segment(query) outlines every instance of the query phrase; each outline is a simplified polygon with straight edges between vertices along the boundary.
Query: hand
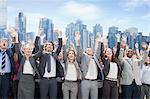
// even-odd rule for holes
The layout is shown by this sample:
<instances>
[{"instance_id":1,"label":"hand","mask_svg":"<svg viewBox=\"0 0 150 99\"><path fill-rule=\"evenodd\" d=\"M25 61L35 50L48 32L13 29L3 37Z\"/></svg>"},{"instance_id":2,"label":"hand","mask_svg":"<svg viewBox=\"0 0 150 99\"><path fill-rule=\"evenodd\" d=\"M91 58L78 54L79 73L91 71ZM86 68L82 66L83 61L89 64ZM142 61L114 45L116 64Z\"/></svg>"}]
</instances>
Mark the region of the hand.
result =
<instances>
[{"instance_id":1,"label":"hand","mask_svg":"<svg viewBox=\"0 0 150 99\"><path fill-rule=\"evenodd\" d=\"M70 49L74 50L74 43L72 42L70 42Z\"/></svg>"},{"instance_id":2,"label":"hand","mask_svg":"<svg viewBox=\"0 0 150 99\"><path fill-rule=\"evenodd\" d=\"M119 32L116 36L117 40L117 42L120 42L120 36Z\"/></svg>"},{"instance_id":3,"label":"hand","mask_svg":"<svg viewBox=\"0 0 150 99\"><path fill-rule=\"evenodd\" d=\"M139 48L138 43L135 44L135 45L136 50L137 49Z\"/></svg>"},{"instance_id":4,"label":"hand","mask_svg":"<svg viewBox=\"0 0 150 99\"><path fill-rule=\"evenodd\" d=\"M103 37L101 37L101 36L98 32L96 39L97 42L103 42Z\"/></svg>"},{"instance_id":5,"label":"hand","mask_svg":"<svg viewBox=\"0 0 150 99\"><path fill-rule=\"evenodd\" d=\"M67 41L67 37L65 36L63 39L63 45L66 45Z\"/></svg>"},{"instance_id":6,"label":"hand","mask_svg":"<svg viewBox=\"0 0 150 99\"><path fill-rule=\"evenodd\" d=\"M126 49L126 43L124 41L122 44L122 48L125 49Z\"/></svg>"},{"instance_id":7,"label":"hand","mask_svg":"<svg viewBox=\"0 0 150 99\"><path fill-rule=\"evenodd\" d=\"M18 35L17 30L13 27L9 27L9 29L7 31L11 34L9 35L13 38L17 36Z\"/></svg>"},{"instance_id":8,"label":"hand","mask_svg":"<svg viewBox=\"0 0 150 99\"><path fill-rule=\"evenodd\" d=\"M76 41L79 41L80 39L80 33L78 32L75 33L76 39Z\"/></svg>"},{"instance_id":9,"label":"hand","mask_svg":"<svg viewBox=\"0 0 150 99\"><path fill-rule=\"evenodd\" d=\"M62 36L62 31L61 31L57 29L55 31L56 34L57 32L58 36Z\"/></svg>"},{"instance_id":10,"label":"hand","mask_svg":"<svg viewBox=\"0 0 150 99\"><path fill-rule=\"evenodd\" d=\"M44 33L44 29L42 28L41 27L38 31L38 35L40 36Z\"/></svg>"},{"instance_id":11,"label":"hand","mask_svg":"<svg viewBox=\"0 0 150 99\"><path fill-rule=\"evenodd\" d=\"M122 42L126 43L126 35L123 35L122 38Z\"/></svg>"},{"instance_id":12,"label":"hand","mask_svg":"<svg viewBox=\"0 0 150 99\"><path fill-rule=\"evenodd\" d=\"M149 49L148 48L147 44L144 42L142 44L142 48L145 50Z\"/></svg>"}]
</instances>

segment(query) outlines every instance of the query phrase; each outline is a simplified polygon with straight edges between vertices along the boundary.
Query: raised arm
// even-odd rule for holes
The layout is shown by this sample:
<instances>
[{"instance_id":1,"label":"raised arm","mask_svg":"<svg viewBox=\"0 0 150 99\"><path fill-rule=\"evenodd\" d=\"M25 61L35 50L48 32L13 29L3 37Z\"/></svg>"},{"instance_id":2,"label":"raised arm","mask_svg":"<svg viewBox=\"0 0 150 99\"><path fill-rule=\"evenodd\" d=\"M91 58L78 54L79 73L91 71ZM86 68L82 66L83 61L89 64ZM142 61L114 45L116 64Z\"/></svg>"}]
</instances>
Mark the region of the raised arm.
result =
<instances>
[{"instance_id":1,"label":"raised arm","mask_svg":"<svg viewBox=\"0 0 150 99\"><path fill-rule=\"evenodd\" d=\"M120 50L118 58L122 63L124 61L124 57L126 53L126 51L125 51L127 48L126 42L126 38L127 37L123 36L122 41L122 48L120 48Z\"/></svg>"},{"instance_id":2,"label":"raised arm","mask_svg":"<svg viewBox=\"0 0 150 99\"><path fill-rule=\"evenodd\" d=\"M143 42L142 47L144 51L143 56L141 62L141 64L144 64L145 63L148 56L148 50L149 52L148 46L145 42L144 44Z\"/></svg>"},{"instance_id":3,"label":"raised arm","mask_svg":"<svg viewBox=\"0 0 150 99\"><path fill-rule=\"evenodd\" d=\"M100 57L101 51L101 43L103 39L102 40L102 36L101 38L99 34L96 39L96 47L97 45L95 55L99 60L101 56Z\"/></svg>"},{"instance_id":4,"label":"raised arm","mask_svg":"<svg viewBox=\"0 0 150 99\"><path fill-rule=\"evenodd\" d=\"M117 56L117 60L119 58L120 48L120 34L117 34L117 50L115 56L116 58Z\"/></svg>"},{"instance_id":5,"label":"raised arm","mask_svg":"<svg viewBox=\"0 0 150 99\"><path fill-rule=\"evenodd\" d=\"M58 33L58 47L56 51L56 54L59 55L60 51L61 53L62 43L62 32L57 30L56 29L56 33Z\"/></svg>"},{"instance_id":6,"label":"raised arm","mask_svg":"<svg viewBox=\"0 0 150 99\"><path fill-rule=\"evenodd\" d=\"M76 34L76 41L77 53L77 60L80 64L81 62L81 58L83 55L83 51L80 47L80 33L78 32L76 32L75 36Z\"/></svg>"},{"instance_id":7,"label":"raised arm","mask_svg":"<svg viewBox=\"0 0 150 99\"><path fill-rule=\"evenodd\" d=\"M66 63L67 58L67 54L66 47L67 38L65 37L63 40L63 59Z\"/></svg>"}]
</instances>

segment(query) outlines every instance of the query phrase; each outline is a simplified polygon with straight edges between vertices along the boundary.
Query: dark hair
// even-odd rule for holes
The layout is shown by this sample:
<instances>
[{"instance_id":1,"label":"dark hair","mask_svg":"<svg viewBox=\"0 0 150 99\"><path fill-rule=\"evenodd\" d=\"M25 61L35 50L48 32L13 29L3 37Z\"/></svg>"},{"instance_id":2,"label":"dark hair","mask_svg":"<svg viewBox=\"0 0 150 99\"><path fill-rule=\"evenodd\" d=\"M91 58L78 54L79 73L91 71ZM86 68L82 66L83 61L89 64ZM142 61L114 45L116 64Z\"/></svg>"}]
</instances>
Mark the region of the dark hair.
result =
<instances>
[{"instance_id":1,"label":"dark hair","mask_svg":"<svg viewBox=\"0 0 150 99\"><path fill-rule=\"evenodd\" d=\"M116 60L117 58L111 48L112 54L112 56L110 61L112 62L116 62ZM105 55L106 53L106 51L108 50L103 51L105 52ZM107 57L106 55L104 56Z\"/></svg>"},{"instance_id":2,"label":"dark hair","mask_svg":"<svg viewBox=\"0 0 150 99\"><path fill-rule=\"evenodd\" d=\"M76 57L76 53L75 50L69 49L67 53L67 57L70 51L72 51L73 51L73 52Z\"/></svg>"},{"instance_id":3,"label":"dark hair","mask_svg":"<svg viewBox=\"0 0 150 99\"><path fill-rule=\"evenodd\" d=\"M52 41L48 41L48 43L51 43L53 47L53 51L55 46L54 43ZM46 49L47 44L44 46Z\"/></svg>"},{"instance_id":4,"label":"dark hair","mask_svg":"<svg viewBox=\"0 0 150 99\"><path fill-rule=\"evenodd\" d=\"M69 49L67 53L67 58L68 56L70 51L72 51L73 52L75 57L76 57L76 53L75 50ZM75 61L75 60L74 59L74 61Z\"/></svg>"}]
</instances>

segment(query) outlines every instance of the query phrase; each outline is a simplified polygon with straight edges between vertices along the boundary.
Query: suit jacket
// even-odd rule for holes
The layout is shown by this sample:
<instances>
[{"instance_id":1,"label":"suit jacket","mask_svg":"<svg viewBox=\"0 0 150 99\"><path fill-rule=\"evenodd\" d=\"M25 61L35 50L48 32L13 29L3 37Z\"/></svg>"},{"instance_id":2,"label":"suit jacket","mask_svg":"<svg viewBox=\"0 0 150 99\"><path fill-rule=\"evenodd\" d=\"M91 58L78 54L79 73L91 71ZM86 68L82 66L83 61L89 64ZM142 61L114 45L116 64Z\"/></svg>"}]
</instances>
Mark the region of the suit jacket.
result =
<instances>
[{"instance_id":1,"label":"suit jacket","mask_svg":"<svg viewBox=\"0 0 150 99\"><path fill-rule=\"evenodd\" d=\"M57 52L52 52L52 55L53 57L56 61L56 77L63 77L64 75L63 67L62 66L59 59L58 58L59 53L61 52L62 44L62 38L59 38L58 43L58 47L56 51ZM39 58L40 61L39 66L39 70L38 68L41 77L43 77L43 76L45 72L46 62L47 57L48 59L48 54L43 53L43 51L42 49L40 54L39 52L38 55L40 59ZM38 40L40 39L35 39ZM39 38L38 36L37 38ZM37 40L36 42L38 42Z\"/></svg>"},{"instance_id":2,"label":"suit jacket","mask_svg":"<svg viewBox=\"0 0 150 99\"><path fill-rule=\"evenodd\" d=\"M82 79L85 79L86 74L87 75L89 63L90 63L90 59L87 55L83 54L83 52L80 48L80 46L77 46L77 49L78 53L81 53L77 55L80 55L77 57L81 57L79 58L80 60L79 59L80 63L80 66L82 74ZM103 74L102 68L99 62L100 56L100 43L97 45L99 45L94 56L93 57L96 64L98 68L98 74L97 79L99 80L103 80L104 76L103 78L104 75Z\"/></svg>"},{"instance_id":3,"label":"suit jacket","mask_svg":"<svg viewBox=\"0 0 150 99\"><path fill-rule=\"evenodd\" d=\"M69 62L68 61L67 57L66 46L63 46L63 54L65 66L64 73L65 75L63 76L66 76L68 65ZM77 57L74 63L75 67L76 67L77 77L78 80L81 80L81 71L77 60L80 60L78 59L79 57L78 58L79 54L78 56L79 53L77 53Z\"/></svg>"},{"instance_id":4,"label":"suit jacket","mask_svg":"<svg viewBox=\"0 0 150 99\"><path fill-rule=\"evenodd\" d=\"M124 55L124 50L122 49L121 48L119 58L120 60L123 64L123 68L122 75L120 83L123 85L131 85L133 81L134 78L137 85L141 85L141 71L140 73L141 69L140 71L141 66L144 62L146 60L147 56L148 53L146 51L144 54L144 58L143 56L142 60L138 59L125 58Z\"/></svg>"},{"instance_id":5,"label":"suit jacket","mask_svg":"<svg viewBox=\"0 0 150 99\"><path fill-rule=\"evenodd\" d=\"M20 78L23 74L23 69L26 59L27 58L23 55L22 54L20 51L20 47L21 45L22 44L18 43L16 44L15 45L15 50L17 54L18 54L20 59L19 58L20 62L20 65L17 76L17 79L21 79ZM38 53L33 55L34 56L29 57L29 61L35 73L35 75L36 73L39 79L40 77L40 75L37 68L36 59L39 57L40 49Z\"/></svg>"},{"instance_id":6,"label":"suit jacket","mask_svg":"<svg viewBox=\"0 0 150 99\"><path fill-rule=\"evenodd\" d=\"M11 71L11 75L13 75L15 70L13 69L15 69L15 65L13 57L15 50L14 51L15 47L13 44L12 48L10 48L6 50L6 54L8 55L10 61ZM0 51L1 53L1 49Z\"/></svg>"}]
</instances>

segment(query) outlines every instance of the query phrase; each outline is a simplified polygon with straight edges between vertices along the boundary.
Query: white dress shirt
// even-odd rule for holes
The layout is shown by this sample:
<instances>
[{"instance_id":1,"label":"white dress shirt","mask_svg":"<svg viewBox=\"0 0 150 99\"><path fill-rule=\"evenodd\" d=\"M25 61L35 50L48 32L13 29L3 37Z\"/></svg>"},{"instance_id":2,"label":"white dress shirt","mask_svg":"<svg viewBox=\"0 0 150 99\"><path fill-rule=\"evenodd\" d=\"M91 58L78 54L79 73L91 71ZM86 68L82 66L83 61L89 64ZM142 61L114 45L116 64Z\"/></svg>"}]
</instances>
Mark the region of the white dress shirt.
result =
<instances>
[{"instance_id":1,"label":"white dress shirt","mask_svg":"<svg viewBox=\"0 0 150 99\"><path fill-rule=\"evenodd\" d=\"M74 81L78 80L77 79L77 71L75 65L72 63L73 64L69 63L67 67L66 75L65 80Z\"/></svg>"},{"instance_id":2,"label":"white dress shirt","mask_svg":"<svg viewBox=\"0 0 150 99\"><path fill-rule=\"evenodd\" d=\"M145 66L145 64L142 68L142 83L146 84L150 84L150 66Z\"/></svg>"},{"instance_id":3,"label":"white dress shirt","mask_svg":"<svg viewBox=\"0 0 150 99\"><path fill-rule=\"evenodd\" d=\"M90 80L94 79L97 79L98 71L98 69L95 61L91 56L90 58L90 62L88 67L88 71L85 77L87 79L92 79Z\"/></svg>"},{"instance_id":4,"label":"white dress shirt","mask_svg":"<svg viewBox=\"0 0 150 99\"><path fill-rule=\"evenodd\" d=\"M110 62L110 67L109 72L107 76L109 78L117 79L118 69L118 67L116 63Z\"/></svg>"},{"instance_id":5,"label":"white dress shirt","mask_svg":"<svg viewBox=\"0 0 150 99\"><path fill-rule=\"evenodd\" d=\"M47 65L49 64L46 64L44 76L43 74L43 77L56 77L56 61L53 56L50 55L51 59L51 71L49 72L47 72Z\"/></svg>"},{"instance_id":6,"label":"white dress shirt","mask_svg":"<svg viewBox=\"0 0 150 99\"><path fill-rule=\"evenodd\" d=\"M30 60L26 60L24 64L23 70L23 74L30 74L35 75L35 74L34 70L29 61Z\"/></svg>"}]
</instances>

